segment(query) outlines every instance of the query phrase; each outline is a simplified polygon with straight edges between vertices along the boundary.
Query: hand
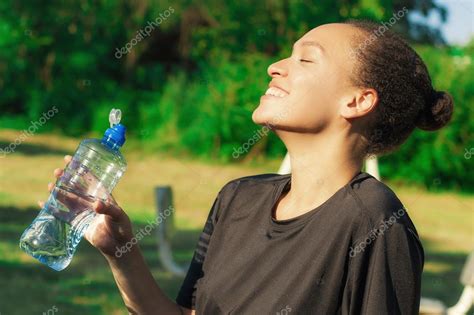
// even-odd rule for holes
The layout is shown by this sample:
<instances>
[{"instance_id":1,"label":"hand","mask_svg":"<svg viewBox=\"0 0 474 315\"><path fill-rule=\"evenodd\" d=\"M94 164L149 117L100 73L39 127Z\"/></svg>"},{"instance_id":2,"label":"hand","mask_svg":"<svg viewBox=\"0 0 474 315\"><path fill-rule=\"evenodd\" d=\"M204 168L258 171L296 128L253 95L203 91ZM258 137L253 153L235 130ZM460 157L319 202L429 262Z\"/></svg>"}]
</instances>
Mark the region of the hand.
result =
<instances>
[{"instance_id":1,"label":"hand","mask_svg":"<svg viewBox=\"0 0 474 315\"><path fill-rule=\"evenodd\" d=\"M97 200L93 203L93 209L97 214L85 233L85 238L105 256L120 258L116 254L117 250L133 238L131 223L127 215L120 207L115 200L112 195L108 195L108 197L105 201ZM65 171L59 168L54 170L54 176L58 179ZM67 155L63 158L67 165L72 160L72 156ZM55 185L52 183L48 183L48 189L51 193ZM42 209L44 206L44 202L40 201L38 203ZM72 203L77 203L77 195Z\"/></svg>"}]
</instances>

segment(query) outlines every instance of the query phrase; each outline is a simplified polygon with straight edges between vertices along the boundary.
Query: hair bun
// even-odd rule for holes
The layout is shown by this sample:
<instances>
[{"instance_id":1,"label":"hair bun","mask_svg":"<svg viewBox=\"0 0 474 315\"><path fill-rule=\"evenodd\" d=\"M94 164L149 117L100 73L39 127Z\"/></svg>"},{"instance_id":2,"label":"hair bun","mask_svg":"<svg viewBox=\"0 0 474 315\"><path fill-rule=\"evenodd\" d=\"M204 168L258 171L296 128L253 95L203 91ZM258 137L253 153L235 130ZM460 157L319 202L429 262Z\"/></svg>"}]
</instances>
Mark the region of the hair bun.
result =
<instances>
[{"instance_id":1,"label":"hair bun","mask_svg":"<svg viewBox=\"0 0 474 315\"><path fill-rule=\"evenodd\" d=\"M452 116L454 106L452 96L448 93L441 91L433 91L432 95L429 102L428 101L424 108L421 112L415 124L419 128L423 130L430 131L434 131L439 129L446 125L450 120Z\"/></svg>"}]
</instances>

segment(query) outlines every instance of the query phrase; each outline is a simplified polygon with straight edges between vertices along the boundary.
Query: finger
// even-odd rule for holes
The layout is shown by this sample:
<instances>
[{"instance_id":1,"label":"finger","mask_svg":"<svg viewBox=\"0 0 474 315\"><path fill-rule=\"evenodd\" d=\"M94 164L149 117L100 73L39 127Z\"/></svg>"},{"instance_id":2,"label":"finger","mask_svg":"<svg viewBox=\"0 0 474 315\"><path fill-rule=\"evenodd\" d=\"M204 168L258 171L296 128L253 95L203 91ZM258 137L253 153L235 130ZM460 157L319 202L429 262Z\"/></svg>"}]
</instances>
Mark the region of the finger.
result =
<instances>
[{"instance_id":1,"label":"finger","mask_svg":"<svg viewBox=\"0 0 474 315\"><path fill-rule=\"evenodd\" d=\"M55 175L53 176L57 178L61 177L64 172L64 170L59 168L55 169L53 173Z\"/></svg>"},{"instance_id":2,"label":"finger","mask_svg":"<svg viewBox=\"0 0 474 315\"><path fill-rule=\"evenodd\" d=\"M96 200L98 201L95 201L93 206L95 211L100 214L102 214L110 216L113 220L118 222L122 220L125 214L121 208L117 205L112 204L109 202L105 202L100 200Z\"/></svg>"},{"instance_id":3,"label":"finger","mask_svg":"<svg viewBox=\"0 0 474 315\"><path fill-rule=\"evenodd\" d=\"M55 194L56 199L64 205L69 209L74 209L74 211L80 211L80 209L85 209L89 208L90 210L90 204L91 206L90 200L85 199L83 196L77 195L78 194L62 189L60 189L56 191L56 196Z\"/></svg>"},{"instance_id":4,"label":"finger","mask_svg":"<svg viewBox=\"0 0 474 315\"><path fill-rule=\"evenodd\" d=\"M117 202L113 196L112 194L108 194L107 202L109 202L109 203L118 207L119 207Z\"/></svg>"},{"instance_id":5,"label":"finger","mask_svg":"<svg viewBox=\"0 0 474 315\"><path fill-rule=\"evenodd\" d=\"M43 208L45 204L45 202L43 201L39 201L37 202L40 208Z\"/></svg>"},{"instance_id":6,"label":"finger","mask_svg":"<svg viewBox=\"0 0 474 315\"><path fill-rule=\"evenodd\" d=\"M48 191L51 192L52 192L53 188L54 188L54 184L50 182L49 184L48 182Z\"/></svg>"},{"instance_id":7,"label":"finger","mask_svg":"<svg viewBox=\"0 0 474 315\"><path fill-rule=\"evenodd\" d=\"M64 158L65 164L67 164L72 160L72 156L70 155L65 155Z\"/></svg>"}]
</instances>

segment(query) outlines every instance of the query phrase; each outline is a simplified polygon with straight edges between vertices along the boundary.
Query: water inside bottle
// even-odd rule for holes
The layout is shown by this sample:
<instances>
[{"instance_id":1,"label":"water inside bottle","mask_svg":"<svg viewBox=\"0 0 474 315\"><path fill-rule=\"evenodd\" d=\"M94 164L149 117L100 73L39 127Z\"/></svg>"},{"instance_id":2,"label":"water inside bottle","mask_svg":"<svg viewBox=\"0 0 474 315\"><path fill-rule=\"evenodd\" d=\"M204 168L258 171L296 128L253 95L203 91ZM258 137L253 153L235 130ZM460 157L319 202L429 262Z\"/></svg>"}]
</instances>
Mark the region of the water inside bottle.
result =
<instances>
[{"instance_id":1,"label":"water inside bottle","mask_svg":"<svg viewBox=\"0 0 474 315\"><path fill-rule=\"evenodd\" d=\"M77 163L71 163L70 167L66 173L59 179L48 200L38 216L24 233L21 238L20 246L23 250L43 263L58 271L63 269L68 266L81 239L87 228L94 218L96 214L93 210L93 203L99 198L88 193L92 186L95 192L101 190L97 188L99 182L83 164ZM74 174L72 180L70 174Z\"/></svg>"},{"instance_id":2,"label":"water inside bottle","mask_svg":"<svg viewBox=\"0 0 474 315\"><path fill-rule=\"evenodd\" d=\"M118 150L119 146L112 137L105 137L104 141L97 139L86 139L81 142L72 160L65 169L64 173L57 181L45 205L36 218L23 234L20 240L20 247L27 253L52 268L59 271L67 267L71 261L77 247L87 228L96 216L92 204L98 199L107 201L111 192L126 169L126 161ZM111 149L107 141L111 141L113 145Z\"/></svg>"}]
</instances>

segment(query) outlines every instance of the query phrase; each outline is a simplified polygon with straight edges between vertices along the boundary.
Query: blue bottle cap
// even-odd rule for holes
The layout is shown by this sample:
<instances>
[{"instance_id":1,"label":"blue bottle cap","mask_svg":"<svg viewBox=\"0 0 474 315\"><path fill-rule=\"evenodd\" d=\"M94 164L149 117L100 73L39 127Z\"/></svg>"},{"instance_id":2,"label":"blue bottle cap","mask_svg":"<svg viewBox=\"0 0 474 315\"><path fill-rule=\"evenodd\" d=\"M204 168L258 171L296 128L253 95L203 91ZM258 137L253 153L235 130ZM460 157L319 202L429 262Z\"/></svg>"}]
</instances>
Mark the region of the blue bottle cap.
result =
<instances>
[{"instance_id":1,"label":"blue bottle cap","mask_svg":"<svg viewBox=\"0 0 474 315\"><path fill-rule=\"evenodd\" d=\"M117 124L112 127L107 129L102 140L102 143L113 149L117 149L121 147L125 142L125 137L126 127L121 124Z\"/></svg>"}]
</instances>

